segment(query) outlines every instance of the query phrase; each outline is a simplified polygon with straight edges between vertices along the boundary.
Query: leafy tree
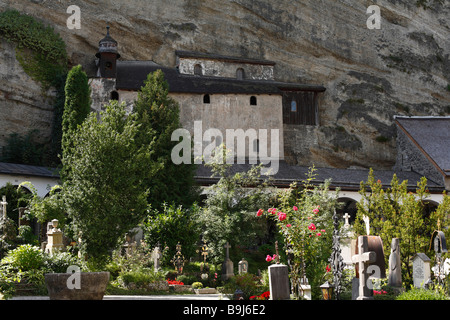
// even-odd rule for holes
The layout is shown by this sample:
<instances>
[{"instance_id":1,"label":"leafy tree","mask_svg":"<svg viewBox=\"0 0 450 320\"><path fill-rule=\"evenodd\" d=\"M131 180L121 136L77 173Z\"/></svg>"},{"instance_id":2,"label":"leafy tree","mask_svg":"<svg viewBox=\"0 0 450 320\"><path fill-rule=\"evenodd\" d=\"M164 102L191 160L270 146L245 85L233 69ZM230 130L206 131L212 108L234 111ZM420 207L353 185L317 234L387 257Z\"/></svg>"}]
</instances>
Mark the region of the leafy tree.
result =
<instances>
[{"instance_id":1,"label":"leafy tree","mask_svg":"<svg viewBox=\"0 0 450 320\"><path fill-rule=\"evenodd\" d=\"M194 174L195 166L192 164L183 164L177 165L172 162L171 157L171 151L177 142L171 140L171 136L173 131L181 127L179 119L179 107L176 101L168 96L168 85L164 78L164 73L160 70L149 74L142 88L138 93L138 97L135 103L133 111L136 115L139 123L141 124L137 138L137 142L143 145L153 143L153 148L152 161L160 164L161 168L157 176L146 182L150 190L149 200L153 208L161 208L163 203L174 203L188 208L196 199L197 195L194 185Z\"/></svg>"},{"instance_id":2,"label":"leafy tree","mask_svg":"<svg viewBox=\"0 0 450 320\"><path fill-rule=\"evenodd\" d=\"M199 226L195 218L198 207L194 205L191 209L186 209L181 206L169 205L164 203L161 209L152 209L147 218L142 225L144 233L144 238L146 243L153 248L159 243L161 251L165 245L169 248L164 263L168 263L175 253L175 249L178 242L182 245L182 254L186 257L195 256L196 246L199 239Z\"/></svg>"},{"instance_id":3,"label":"leafy tree","mask_svg":"<svg viewBox=\"0 0 450 320\"><path fill-rule=\"evenodd\" d=\"M145 216L148 208L147 198L148 191L144 182L154 176L157 170L151 159L153 144L137 144L136 140L140 133L135 114L127 116L125 106L112 101L100 115L100 120L94 112L73 132L72 140L73 150L63 158L63 165L69 167L68 176L63 186L63 191L69 217L72 221L71 225L76 236L81 238L80 250L86 255L93 266L98 268L104 265L112 250L123 242L125 233L139 224Z\"/></svg>"},{"instance_id":4,"label":"leafy tree","mask_svg":"<svg viewBox=\"0 0 450 320\"><path fill-rule=\"evenodd\" d=\"M205 164L211 168L213 176L219 177L219 181L215 184L209 187L206 191L207 196L204 207L199 212L197 220L202 227L202 234L203 240L207 242L210 250L210 256L213 262L217 263L223 261L224 257L224 246L228 241L234 249L236 245L247 246L256 245L265 236L267 227L266 222L256 218L255 213L259 207L268 205L271 196L268 190L268 182L261 182L260 173L261 166L254 166L249 170L245 172L231 173L231 164L223 163L222 159L226 159L227 151L222 145L216 149L214 157ZM220 152L223 152L223 157L220 156Z\"/></svg>"},{"instance_id":5,"label":"leafy tree","mask_svg":"<svg viewBox=\"0 0 450 320\"><path fill-rule=\"evenodd\" d=\"M68 73L65 86L65 101L62 119L62 154L63 158L72 152L73 147L71 138L78 126L82 124L90 112L90 106L91 102L90 97L90 88L88 82L88 78L81 65L79 65L72 68ZM64 167L61 173L63 179L68 173L65 171L69 168Z\"/></svg>"},{"instance_id":6,"label":"leafy tree","mask_svg":"<svg viewBox=\"0 0 450 320\"><path fill-rule=\"evenodd\" d=\"M424 215L424 205L429 195L427 188L427 181L424 176L418 181L415 194L407 191L407 180L400 183L395 173L388 188L384 188L380 180L375 181L373 170L370 170L367 182L361 182L360 191L362 198L357 205L358 209L354 227L357 234L366 234L363 216L370 217L370 233L381 237L385 253L389 253L392 238L400 238L400 250L402 265L402 277L405 287L409 287L412 282L412 258L418 252L428 252L431 234L437 227L438 218L443 224L450 210L450 201L445 194L444 200L439 206L437 211L429 216ZM389 254L385 254L385 262L387 266Z\"/></svg>"}]
</instances>

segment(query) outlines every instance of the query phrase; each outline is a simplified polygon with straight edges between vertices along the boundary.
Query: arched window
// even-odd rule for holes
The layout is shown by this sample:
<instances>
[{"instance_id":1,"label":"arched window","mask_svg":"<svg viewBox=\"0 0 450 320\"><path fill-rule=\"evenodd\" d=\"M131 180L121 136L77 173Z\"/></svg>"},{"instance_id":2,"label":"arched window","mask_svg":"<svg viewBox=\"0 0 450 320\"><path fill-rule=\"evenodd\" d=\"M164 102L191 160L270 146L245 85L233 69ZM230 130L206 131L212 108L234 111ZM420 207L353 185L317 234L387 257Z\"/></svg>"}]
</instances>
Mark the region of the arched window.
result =
<instances>
[{"instance_id":1,"label":"arched window","mask_svg":"<svg viewBox=\"0 0 450 320\"><path fill-rule=\"evenodd\" d=\"M203 74L202 70L202 66L200 64L196 64L194 67L194 75L201 75Z\"/></svg>"},{"instance_id":2,"label":"arched window","mask_svg":"<svg viewBox=\"0 0 450 320\"><path fill-rule=\"evenodd\" d=\"M112 91L110 95L110 99L113 100L117 100L118 102L119 98L119 95L117 91Z\"/></svg>"},{"instance_id":3,"label":"arched window","mask_svg":"<svg viewBox=\"0 0 450 320\"><path fill-rule=\"evenodd\" d=\"M291 112L296 112L297 110L297 104L295 100L292 100L291 103Z\"/></svg>"},{"instance_id":4,"label":"arched window","mask_svg":"<svg viewBox=\"0 0 450 320\"><path fill-rule=\"evenodd\" d=\"M210 96L209 94L205 94L203 97L203 103L208 104L210 103Z\"/></svg>"},{"instance_id":5,"label":"arched window","mask_svg":"<svg viewBox=\"0 0 450 320\"><path fill-rule=\"evenodd\" d=\"M238 68L236 71L236 78L239 80L243 80L245 78L244 69L242 68Z\"/></svg>"},{"instance_id":6,"label":"arched window","mask_svg":"<svg viewBox=\"0 0 450 320\"><path fill-rule=\"evenodd\" d=\"M250 99L250 105L257 105L257 100L256 96L251 96Z\"/></svg>"}]
</instances>

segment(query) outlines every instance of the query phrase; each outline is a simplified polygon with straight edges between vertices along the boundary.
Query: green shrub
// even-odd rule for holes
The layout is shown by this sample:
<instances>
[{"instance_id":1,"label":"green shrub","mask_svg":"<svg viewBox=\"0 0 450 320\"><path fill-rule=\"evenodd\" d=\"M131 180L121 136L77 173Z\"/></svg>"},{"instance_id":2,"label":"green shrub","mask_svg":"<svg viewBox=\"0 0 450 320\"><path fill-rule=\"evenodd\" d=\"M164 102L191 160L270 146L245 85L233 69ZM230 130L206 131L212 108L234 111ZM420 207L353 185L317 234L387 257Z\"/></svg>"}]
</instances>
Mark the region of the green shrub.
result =
<instances>
[{"instance_id":1,"label":"green shrub","mask_svg":"<svg viewBox=\"0 0 450 320\"><path fill-rule=\"evenodd\" d=\"M199 289L203 288L203 284L200 282L196 282L192 283L192 288L195 289Z\"/></svg>"},{"instance_id":2,"label":"green shrub","mask_svg":"<svg viewBox=\"0 0 450 320\"><path fill-rule=\"evenodd\" d=\"M193 284L197 280L195 276L191 275L181 275L177 277L176 280L179 281L183 282L185 285L189 285Z\"/></svg>"},{"instance_id":3,"label":"green shrub","mask_svg":"<svg viewBox=\"0 0 450 320\"><path fill-rule=\"evenodd\" d=\"M26 244L27 245L22 245L13 250L9 251L6 257L2 259L2 264L9 264L13 267L19 270L24 271L28 271L32 270L39 269L44 266L45 258L44 260L44 255L39 247Z\"/></svg>"},{"instance_id":4,"label":"green shrub","mask_svg":"<svg viewBox=\"0 0 450 320\"><path fill-rule=\"evenodd\" d=\"M396 300L448 300L448 296L447 296L442 292L438 290L430 290L419 288L414 288L410 290L403 293L396 297Z\"/></svg>"},{"instance_id":5,"label":"green shrub","mask_svg":"<svg viewBox=\"0 0 450 320\"><path fill-rule=\"evenodd\" d=\"M46 264L49 270L50 271L56 273L64 273L66 272L68 267L74 265L80 266L80 262L78 258L67 252L57 252L50 256L50 255L46 257Z\"/></svg>"}]
</instances>

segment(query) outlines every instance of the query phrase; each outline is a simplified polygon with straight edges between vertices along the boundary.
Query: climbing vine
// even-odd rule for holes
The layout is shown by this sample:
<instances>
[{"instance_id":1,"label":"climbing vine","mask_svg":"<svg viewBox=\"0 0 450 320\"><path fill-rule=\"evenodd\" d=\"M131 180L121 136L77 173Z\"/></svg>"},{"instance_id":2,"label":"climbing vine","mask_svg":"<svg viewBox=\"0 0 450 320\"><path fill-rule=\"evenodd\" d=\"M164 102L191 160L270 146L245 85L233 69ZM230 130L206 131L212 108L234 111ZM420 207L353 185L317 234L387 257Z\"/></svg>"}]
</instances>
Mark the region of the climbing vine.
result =
<instances>
[{"instance_id":1,"label":"climbing vine","mask_svg":"<svg viewBox=\"0 0 450 320\"><path fill-rule=\"evenodd\" d=\"M7 40L17 44L16 53L17 58L26 73L35 80L42 84L44 89L48 89L59 75L67 72L67 56L65 43L59 35L54 31L52 27L46 25L32 17L14 10L6 10L0 14L0 36Z\"/></svg>"},{"instance_id":2,"label":"climbing vine","mask_svg":"<svg viewBox=\"0 0 450 320\"><path fill-rule=\"evenodd\" d=\"M61 123L65 97L64 92L64 88L68 67L68 61L65 43L60 36L51 26L47 26L42 22L29 15L23 14L16 10L7 10L0 13L0 37L6 39L7 41L16 43L16 58L24 70L32 79L41 84L44 93L51 87L55 88L56 92L56 96L53 103L55 116L52 131L51 142L44 155L36 155L27 161L29 164L57 166L60 162L58 155L61 149ZM22 150L23 154L13 159L9 159L10 162L21 163L20 158L25 154L29 154L29 150ZM25 149L29 148L34 149L39 146L24 145ZM6 148L15 146L10 143ZM23 140L25 137L16 137Z\"/></svg>"}]
</instances>

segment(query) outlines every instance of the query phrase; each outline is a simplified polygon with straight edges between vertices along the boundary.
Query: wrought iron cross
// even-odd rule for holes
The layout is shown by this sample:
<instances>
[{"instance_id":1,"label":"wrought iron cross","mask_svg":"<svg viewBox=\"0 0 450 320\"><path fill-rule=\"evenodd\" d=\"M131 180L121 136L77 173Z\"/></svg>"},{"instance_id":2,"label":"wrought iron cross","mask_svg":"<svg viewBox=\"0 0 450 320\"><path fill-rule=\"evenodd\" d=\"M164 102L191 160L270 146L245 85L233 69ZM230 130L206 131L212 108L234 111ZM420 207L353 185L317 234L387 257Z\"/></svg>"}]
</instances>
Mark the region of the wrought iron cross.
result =
<instances>
[{"instance_id":1,"label":"wrought iron cross","mask_svg":"<svg viewBox=\"0 0 450 320\"><path fill-rule=\"evenodd\" d=\"M279 264L280 263L279 258L278 243L278 241L276 241L275 244L276 264Z\"/></svg>"}]
</instances>

